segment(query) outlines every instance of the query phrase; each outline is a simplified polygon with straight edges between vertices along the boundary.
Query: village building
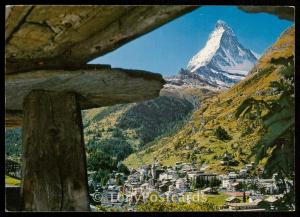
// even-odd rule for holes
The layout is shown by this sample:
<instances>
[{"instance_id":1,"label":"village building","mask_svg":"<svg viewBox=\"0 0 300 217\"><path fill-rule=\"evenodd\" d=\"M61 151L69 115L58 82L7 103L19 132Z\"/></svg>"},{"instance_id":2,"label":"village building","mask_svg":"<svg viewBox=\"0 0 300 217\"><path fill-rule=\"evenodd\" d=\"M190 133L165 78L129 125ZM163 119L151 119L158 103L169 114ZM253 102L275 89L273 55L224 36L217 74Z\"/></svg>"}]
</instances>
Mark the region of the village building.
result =
<instances>
[{"instance_id":1,"label":"village building","mask_svg":"<svg viewBox=\"0 0 300 217\"><path fill-rule=\"evenodd\" d=\"M169 170L165 172L164 172L159 175L159 179L157 180L161 181L169 179L177 179L178 177L178 175L175 171Z\"/></svg>"},{"instance_id":2,"label":"village building","mask_svg":"<svg viewBox=\"0 0 300 217\"><path fill-rule=\"evenodd\" d=\"M120 194L119 187L117 186L107 186L109 187L102 192L101 204L108 207L116 206L120 206L121 204L120 199L119 201Z\"/></svg>"},{"instance_id":3,"label":"village building","mask_svg":"<svg viewBox=\"0 0 300 217\"><path fill-rule=\"evenodd\" d=\"M131 174L127 177L128 182L132 183L133 182L140 182L140 176L139 172L135 171L137 172L135 172Z\"/></svg>"},{"instance_id":4,"label":"village building","mask_svg":"<svg viewBox=\"0 0 300 217\"><path fill-rule=\"evenodd\" d=\"M236 179L238 175L234 172L229 172L228 174L228 178L231 179Z\"/></svg>"},{"instance_id":5,"label":"village building","mask_svg":"<svg viewBox=\"0 0 300 217\"><path fill-rule=\"evenodd\" d=\"M249 170L250 170L254 167L253 166L252 164L246 164L245 167L246 168Z\"/></svg>"},{"instance_id":6,"label":"village building","mask_svg":"<svg viewBox=\"0 0 300 217\"><path fill-rule=\"evenodd\" d=\"M200 172L204 173L206 169L210 168L209 167L209 165L207 164L202 164L199 170Z\"/></svg>"},{"instance_id":7,"label":"village building","mask_svg":"<svg viewBox=\"0 0 300 217\"><path fill-rule=\"evenodd\" d=\"M116 185L116 180L113 178L109 178L108 183L107 181L107 185L110 185L108 186L112 185Z\"/></svg>"},{"instance_id":8,"label":"village building","mask_svg":"<svg viewBox=\"0 0 300 217\"><path fill-rule=\"evenodd\" d=\"M283 196L283 194L278 194L280 195L272 195L263 200L262 205L263 206L264 206L271 210L277 210L277 206L279 201Z\"/></svg>"},{"instance_id":9,"label":"village building","mask_svg":"<svg viewBox=\"0 0 300 217\"><path fill-rule=\"evenodd\" d=\"M131 205L136 205L142 203L144 200L142 193L139 191L133 191L126 195L128 199L127 198L127 203Z\"/></svg>"},{"instance_id":10,"label":"village building","mask_svg":"<svg viewBox=\"0 0 300 217\"><path fill-rule=\"evenodd\" d=\"M278 192L278 185L277 187L276 183L274 179L258 179L257 185L258 189L259 189L265 193L266 194L274 194Z\"/></svg>"},{"instance_id":11,"label":"village building","mask_svg":"<svg viewBox=\"0 0 300 217\"><path fill-rule=\"evenodd\" d=\"M250 203L257 202L264 199L264 196L262 195L253 195L249 196L249 201Z\"/></svg>"},{"instance_id":12,"label":"village building","mask_svg":"<svg viewBox=\"0 0 300 217\"><path fill-rule=\"evenodd\" d=\"M208 187L200 191L202 195L203 194L214 194L215 192L212 188Z\"/></svg>"},{"instance_id":13,"label":"village building","mask_svg":"<svg viewBox=\"0 0 300 217\"><path fill-rule=\"evenodd\" d=\"M256 211L261 211L265 210L263 209L256 210L258 209L258 204L256 203L228 203L229 210L236 210L241 211L245 210L246 211L251 211L249 210L253 211L258 210Z\"/></svg>"},{"instance_id":14,"label":"village building","mask_svg":"<svg viewBox=\"0 0 300 217\"><path fill-rule=\"evenodd\" d=\"M174 170L180 170L182 166L182 162L176 162L174 168Z\"/></svg>"},{"instance_id":15,"label":"village building","mask_svg":"<svg viewBox=\"0 0 300 217\"><path fill-rule=\"evenodd\" d=\"M182 164L181 169L181 171L188 172L186 171L191 171L195 168L193 166L187 163L183 163L185 164Z\"/></svg>"},{"instance_id":16,"label":"village building","mask_svg":"<svg viewBox=\"0 0 300 217\"><path fill-rule=\"evenodd\" d=\"M232 196L227 198L226 197L225 202L226 204L231 203L238 203L242 201L238 198L234 196Z\"/></svg>"},{"instance_id":17,"label":"village building","mask_svg":"<svg viewBox=\"0 0 300 217\"><path fill-rule=\"evenodd\" d=\"M21 178L21 167L19 163L13 160L9 159L6 158L5 161L5 174L9 174L8 175L18 178Z\"/></svg>"},{"instance_id":18,"label":"village building","mask_svg":"<svg viewBox=\"0 0 300 217\"><path fill-rule=\"evenodd\" d=\"M227 178L223 178L225 179L222 179L222 188L226 189L230 189L231 187L231 185L233 182L234 181Z\"/></svg>"},{"instance_id":19,"label":"village building","mask_svg":"<svg viewBox=\"0 0 300 217\"><path fill-rule=\"evenodd\" d=\"M197 176L198 179L201 179L205 181L211 181L217 179L217 174L215 173L201 173L203 172L197 174Z\"/></svg>"},{"instance_id":20,"label":"village building","mask_svg":"<svg viewBox=\"0 0 300 217\"><path fill-rule=\"evenodd\" d=\"M248 171L247 169L241 169L239 172L239 176L244 177L247 175Z\"/></svg>"},{"instance_id":21,"label":"village building","mask_svg":"<svg viewBox=\"0 0 300 217\"><path fill-rule=\"evenodd\" d=\"M143 167L140 171L140 183L143 183L145 181L146 177L146 171Z\"/></svg>"},{"instance_id":22,"label":"village building","mask_svg":"<svg viewBox=\"0 0 300 217\"><path fill-rule=\"evenodd\" d=\"M187 178L192 181L196 179L196 178L199 173L200 172L194 171L193 171L188 173L187 174Z\"/></svg>"},{"instance_id":23,"label":"village building","mask_svg":"<svg viewBox=\"0 0 300 217\"><path fill-rule=\"evenodd\" d=\"M176 189L180 190L181 191L185 191L187 189L187 185L185 180L182 178L178 178L180 179L177 179L175 183Z\"/></svg>"},{"instance_id":24,"label":"village building","mask_svg":"<svg viewBox=\"0 0 300 217\"><path fill-rule=\"evenodd\" d=\"M236 181L237 182L233 182L231 185L231 190L233 191L237 191L239 189L240 185L240 183Z\"/></svg>"}]
</instances>

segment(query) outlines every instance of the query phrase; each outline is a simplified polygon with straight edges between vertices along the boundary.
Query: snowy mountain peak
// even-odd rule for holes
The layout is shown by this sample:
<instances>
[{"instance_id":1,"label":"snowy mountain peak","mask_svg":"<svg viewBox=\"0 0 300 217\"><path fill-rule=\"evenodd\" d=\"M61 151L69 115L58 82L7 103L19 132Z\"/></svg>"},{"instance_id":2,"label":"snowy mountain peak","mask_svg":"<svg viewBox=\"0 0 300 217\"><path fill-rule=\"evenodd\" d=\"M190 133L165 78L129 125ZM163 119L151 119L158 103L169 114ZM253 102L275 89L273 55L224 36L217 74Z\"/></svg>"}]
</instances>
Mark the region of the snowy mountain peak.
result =
<instances>
[{"instance_id":1,"label":"snowy mountain peak","mask_svg":"<svg viewBox=\"0 0 300 217\"><path fill-rule=\"evenodd\" d=\"M222 20L218 20L215 26L217 28L231 29L227 24L227 23Z\"/></svg>"},{"instance_id":2,"label":"snowy mountain peak","mask_svg":"<svg viewBox=\"0 0 300 217\"><path fill-rule=\"evenodd\" d=\"M225 32L227 33L233 35L231 36L235 36L234 32L231 28L231 27L227 25L227 23L221 20L218 20L215 26L215 30L213 31L216 31L218 29L224 29L224 34Z\"/></svg>"},{"instance_id":3,"label":"snowy mountain peak","mask_svg":"<svg viewBox=\"0 0 300 217\"><path fill-rule=\"evenodd\" d=\"M188 64L187 69L191 71L192 72L199 68L200 67L205 65L209 63L209 62L212 58L220 46L220 42L223 34L225 30L223 27L224 26L216 26L215 30L210 34L208 40L205 45L206 46L192 58Z\"/></svg>"},{"instance_id":4,"label":"snowy mountain peak","mask_svg":"<svg viewBox=\"0 0 300 217\"><path fill-rule=\"evenodd\" d=\"M209 36L208 40L206 43L205 47L192 58L188 64L187 69L188 69L192 72L198 69L199 67L204 66L210 62L212 58L220 47L221 41L221 40L224 36L222 35L227 35L225 36L230 37L235 41L237 41L236 37L233 31L224 21L220 20L218 20L213 31Z\"/></svg>"},{"instance_id":5,"label":"snowy mountain peak","mask_svg":"<svg viewBox=\"0 0 300 217\"><path fill-rule=\"evenodd\" d=\"M245 77L257 61L257 55L253 52L240 44L233 30L222 20L218 20L215 26L215 28L209 36L204 48L199 51L189 62L187 68L191 73L196 73L202 78L223 88L226 88L239 81Z\"/></svg>"}]
</instances>

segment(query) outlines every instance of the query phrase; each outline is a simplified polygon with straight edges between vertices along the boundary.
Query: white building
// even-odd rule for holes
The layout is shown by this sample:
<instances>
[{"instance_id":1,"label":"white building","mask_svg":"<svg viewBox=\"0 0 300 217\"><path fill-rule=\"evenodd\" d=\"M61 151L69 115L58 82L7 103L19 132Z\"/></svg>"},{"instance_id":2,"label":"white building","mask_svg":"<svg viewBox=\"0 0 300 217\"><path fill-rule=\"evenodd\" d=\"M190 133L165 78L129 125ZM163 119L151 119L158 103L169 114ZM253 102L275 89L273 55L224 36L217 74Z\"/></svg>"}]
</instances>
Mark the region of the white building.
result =
<instances>
[{"instance_id":1,"label":"white building","mask_svg":"<svg viewBox=\"0 0 300 217\"><path fill-rule=\"evenodd\" d=\"M249 170L251 170L253 166L252 164L246 164L245 167L246 168Z\"/></svg>"},{"instance_id":2,"label":"white building","mask_svg":"<svg viewBox=\"0 0 300 217\"><path fill-rule=\"evenodd\" d=\"M108 189L104 190L102 194L101 200L101 204L105 205L106 206L114 206L120 204L120 200L119 200L121 195L117 186L108 186Z\"/></svg>"},{"instance_id":3,"label":"white building","mask_svg":"<svg viewBox=\"0 0 300 217\"><path fill-rule=\"evenodd\" d=\"M278 190L278 188L274 179L258 179L258 181L257 185L259 189L264 189L265 193L269 194L273 194L277 192Z\"/></svg>"},{"instance_id":4,"label":"white building","mask_svg":"<svg viewBox=\"0 0 300 217\"><path fill-rule=\"evenodd\" d=\"M203 194L208 194L212 193L212 188L208 187L200 191L202 195Z\"/></svg>"},{"instance_id":5,"label":"white building","mask_svg":"<svg viewBox=\"0 0 300 217\"><path fill-rule=\"evenodd\" d=\"M265 192L268 194L272 194L276 193L278 189L275 183L268 183L264 185L265 189Z\"/></svg>"},{"instance_id":6,"label":"white building","mask_svg":"<svg viewBox=\"0 0 300 217\"><path fill-rule=\"evenodd\" d=\"M182 178L178 178L180 179L177 179L175 183L176 189L179 189L181 191L185 191L186 189L186 183L184 179Z\"/></svg>"},{"instance_id":7,"label":"white building","mask_svg":"<svg viewBox=\"0 0 300 217\"><path fill-rule=\"evenodd\" d=\"M222 180L222 184L221 186L229 191L235 191L237 186L238 186L238 182L235 181L235 179L232 179L226 178Z\"/></svg>"},{"instance_id":8,"label":"white building","mask_svg":"<svg viewBox=\"0 0 300 217\"><path fill-rule=\"evenodd\" d=\"M177 173L174 171L166 171L168 172L161 173L159 176L159 181L161 181L169 179L177 179L178 177Z\"/></svg>"},{"instance_id":9,"label":"white building","mask_svg":"<svg viewBox=\"0 0 300 217\"><path fill-rule=\"evenodd\" d=\"M257 201L265 199L264 198L264 196L262 195L251 195L253 196L249 196L249 203L257 202Z\"/></svg>"},{"instance_id":10,"label":"white building","mask_svg":"<svg viewBox=\"0 0 300 217\"><path fill-rule=\"evenodd\" d=\"M197 176L199 172L193 171L192 172L188 172L187 175L187 177L191 180L192 180L196 179L196 175Z\"/></svg>"},{"instance_id":11,"label":"white building","mask_svg":"<svg viewBox=\"0 0 300 217\"><path fill-rule=\"evenodd\" d=\"M138 172L134 172L136 173L130 174L127 178L127 179L129 183L136 182L140 182L140 173Z\"/></svg>"},{"instance_id":12,"label":"white building","mask_svg":"<svg viewBox=\"0 0 300 217\"><path fill-rule=\"evenodd\" d=\"M183 164L182 165L181 170L184 171L189 171L193 170L193 167L190 165L186 163L185 163Z\"/></svg>"},{"instance_id":13,"label":"white building","mask_svg":"<svg viewBox=\"0 0 300 217\"><path fill-rule=\"evenodd\" d=\"M236 179L237 178L237 174L234 172L229 172L228 177L230 179Z\"/></svg>"},{"instance_id":14,"label":"white building","mask_svg":"<svg viewBox=\"0 0 300 217\"><path fill-rule=\"evenodd\" d=\"M233 181L228 179L227 177L227 179L225 178L223 179L222 180L222 188L226 188L226 189L230 188L231 184L232 181L233 183Z\"/></svg>"},{"instance_id":15,"label":"white building","mask_svg":"<svg viewBox=\"0 0 300 217\"><path fill-rule=\"evenodd\" d=\"M145 169L141 169L140 171L140 175L139 179L140 177L140 181L142 184L145 180L146 176L146 170Z\"/></svg>"},{"instance_id":16,"label":"white building","mask_svg":"<svg viewBox=\"0 0 300 217\"><path fill-rule=\"evenodd\" d=\"M242 169L239 171L239 175L243 177L247 175L247 169Z\"/></svg>"}]
</instances>

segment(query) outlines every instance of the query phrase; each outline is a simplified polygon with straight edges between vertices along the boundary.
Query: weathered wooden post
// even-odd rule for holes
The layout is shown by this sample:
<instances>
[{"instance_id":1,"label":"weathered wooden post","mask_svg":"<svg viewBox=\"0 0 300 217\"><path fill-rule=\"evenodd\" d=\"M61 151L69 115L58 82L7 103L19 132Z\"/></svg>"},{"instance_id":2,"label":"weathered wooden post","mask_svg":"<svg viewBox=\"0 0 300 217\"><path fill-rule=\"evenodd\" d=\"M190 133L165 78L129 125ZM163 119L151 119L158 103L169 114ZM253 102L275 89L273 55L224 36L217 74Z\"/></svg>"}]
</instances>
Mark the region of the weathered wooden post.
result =
<instances>
[{"instance_id":1,"label":"weathered wooden post","mask_svg":"<svg viewBox=\"0 0 300 217\"><path fill-rule=\"evenodd\" d=\"M89 203L86 168L86 163L81 115L81 111L77 101L75 93L54 92L41 90L32 90L24 99L23 111L24 115L23 124L23 136L22 140L23 146L23 173L21 191L22 193L23 209L28 210L51 211L58 211L63 210L76 211L89 210Z\"/></svg>"}]
</instances>

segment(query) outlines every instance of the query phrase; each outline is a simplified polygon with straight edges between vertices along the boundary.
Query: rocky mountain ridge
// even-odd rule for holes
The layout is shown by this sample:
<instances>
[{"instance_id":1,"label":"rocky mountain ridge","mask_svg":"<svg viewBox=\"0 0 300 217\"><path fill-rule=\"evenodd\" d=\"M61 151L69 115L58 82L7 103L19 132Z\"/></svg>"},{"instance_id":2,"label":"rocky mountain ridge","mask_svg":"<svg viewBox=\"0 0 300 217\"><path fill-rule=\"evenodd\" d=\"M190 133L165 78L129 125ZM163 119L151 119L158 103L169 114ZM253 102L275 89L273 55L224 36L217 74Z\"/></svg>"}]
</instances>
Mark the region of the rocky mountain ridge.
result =
<instances>
[{"instance_id":1,"label":"rocky mountain ridge","mask_svg":"<svg viewBox=\"0 0 300 217\"><path fill-rule=\"evenodd\" d=\"M259 56L259 55L249 49L245 48L239 41L233 30L223 21L219 20L216 24L215 28L209 37L203 49L202 49L195 55L189 61L186 69L181 69L176 76L168 77L166 78L167 82L166 86L170 88L183 87L195 87L211 89L215 91L229 88L236 83L244 79L255 64Z\"/></svg>"}]
</instances>

